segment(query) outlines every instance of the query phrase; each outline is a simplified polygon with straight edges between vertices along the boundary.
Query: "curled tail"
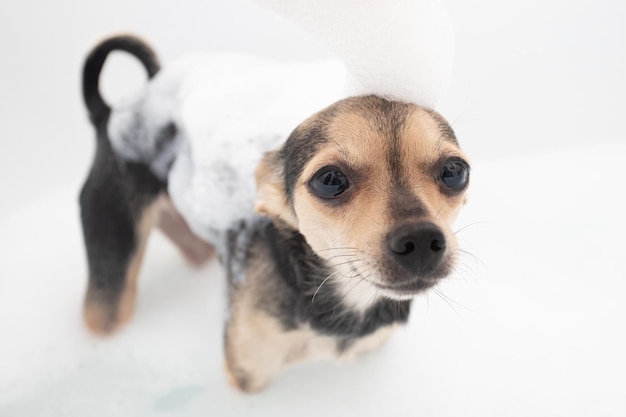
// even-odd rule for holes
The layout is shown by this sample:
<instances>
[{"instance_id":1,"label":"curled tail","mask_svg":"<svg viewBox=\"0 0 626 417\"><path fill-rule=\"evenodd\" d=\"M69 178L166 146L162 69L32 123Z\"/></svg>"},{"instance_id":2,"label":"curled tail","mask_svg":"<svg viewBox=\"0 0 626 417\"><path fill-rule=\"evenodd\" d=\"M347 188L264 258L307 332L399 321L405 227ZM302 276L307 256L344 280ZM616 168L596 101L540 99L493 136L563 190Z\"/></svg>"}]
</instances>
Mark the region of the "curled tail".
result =
<instances>
[{"instance_id":1,"label":"curled tail","mask_svg":"<svg viewBox=\"0 0 626 417\"><path fill-rule=\"evenodd\" d=\"M137 37L126 35L109 38L101 42L91 51L86 60L83 69L83 77L82 84L84 101L89 113L90 119L94 126L99 126L109 115L111 110L109 106L103 99L99 90L99 78L102 68L107 57L110 52L118 50L128 52L137 58L144 66L148 74L148 78L152 78L160 69L160 65L157 57L151 47Z\"/></svg>"}]
</instances>

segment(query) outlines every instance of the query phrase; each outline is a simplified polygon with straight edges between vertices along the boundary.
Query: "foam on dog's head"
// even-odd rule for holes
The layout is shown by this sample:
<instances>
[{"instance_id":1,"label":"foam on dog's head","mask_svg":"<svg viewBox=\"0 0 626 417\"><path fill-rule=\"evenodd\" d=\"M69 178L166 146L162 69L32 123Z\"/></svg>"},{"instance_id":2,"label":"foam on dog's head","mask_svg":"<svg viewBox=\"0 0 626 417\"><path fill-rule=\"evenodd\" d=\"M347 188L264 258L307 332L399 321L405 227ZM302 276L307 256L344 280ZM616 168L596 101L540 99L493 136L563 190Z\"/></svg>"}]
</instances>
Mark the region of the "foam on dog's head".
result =
<instances>
[{"instance_id":1,"label":"foam on dog's head","mask_svg":"<svg viewBox=\"0 0 626 417\"><path fill-rule=\"evenodd\" d=\"M434 108L450 82L453 57L453 32L449 15L439 0L255 0L294 21L316 36L342 59L352 76L350 95L365 95L372 94L396 100L414 103L427 108Z\"/></svg>"}]
</instances>

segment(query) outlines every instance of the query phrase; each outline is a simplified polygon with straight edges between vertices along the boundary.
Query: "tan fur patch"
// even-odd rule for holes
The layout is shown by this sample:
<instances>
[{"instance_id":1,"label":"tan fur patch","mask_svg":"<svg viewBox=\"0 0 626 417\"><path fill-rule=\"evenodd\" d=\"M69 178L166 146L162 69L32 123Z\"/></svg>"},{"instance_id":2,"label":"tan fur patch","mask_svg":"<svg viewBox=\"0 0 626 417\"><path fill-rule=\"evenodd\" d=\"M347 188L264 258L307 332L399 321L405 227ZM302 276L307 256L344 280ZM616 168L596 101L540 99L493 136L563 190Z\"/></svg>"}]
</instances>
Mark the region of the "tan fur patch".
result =
<instances>
[{"instance_id":1,"label":"tan fur patch","mask_svg":"<svg viewBox=\"0 0 626 417\"><path fill-rule=\"evenodd\" d=\"M284 190L284 181L282 173L282 167L278 158L278 151L266 153L260 162L255 172L255 176L257 187L257 193L255 205L255 210L260 214L284 221L291 226L297 229L298 222L287 202Z\"/></svg>"},{"instance_id":2,"label":"tan fur patch","mask_svg":"<svg viewBox=\"0 0 626 417\"><path fill-rule=\"evenodd\" d=\"M164 196L159 205L158 225L160 230L177 246L185 258L191 263L196 266L200 266L209 260L214 254L213 247L206 242L195 235L173 205L169 197Z\"/></svg>"}]
</instances>

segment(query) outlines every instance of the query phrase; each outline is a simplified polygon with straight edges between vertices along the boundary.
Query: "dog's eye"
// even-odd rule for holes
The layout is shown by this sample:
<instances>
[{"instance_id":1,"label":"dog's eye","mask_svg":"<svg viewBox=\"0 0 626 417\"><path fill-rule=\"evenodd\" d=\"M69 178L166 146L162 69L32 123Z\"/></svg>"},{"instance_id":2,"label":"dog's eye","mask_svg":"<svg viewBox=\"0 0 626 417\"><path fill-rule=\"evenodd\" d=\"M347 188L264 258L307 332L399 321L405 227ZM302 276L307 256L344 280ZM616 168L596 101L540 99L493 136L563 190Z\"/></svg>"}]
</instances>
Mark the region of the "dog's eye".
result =
<instances>
[{"instance_id":1,"label":"dog's eye","mask_svg":"<svg viewBox=\"0 0 626 417\"><path fill-rule=\"evenodd\" d=\"M349 186L349 182L345 174L335 167L324 167L316 173L310 181L309 185L312 190L319 198L330 199L340 196Z\"/></svg>"},{"instance_id":2,"label":"dog's eye","mask_svg":"<svg viewBox=\"0 0 626 417\"><path fill-rule=\"evenodd\" d=\"M459 191L466 187L469 180L469 166L462 160L455 159L447 162L440 171L440 181L452 190Z\"/></svg>"}]
</instances>

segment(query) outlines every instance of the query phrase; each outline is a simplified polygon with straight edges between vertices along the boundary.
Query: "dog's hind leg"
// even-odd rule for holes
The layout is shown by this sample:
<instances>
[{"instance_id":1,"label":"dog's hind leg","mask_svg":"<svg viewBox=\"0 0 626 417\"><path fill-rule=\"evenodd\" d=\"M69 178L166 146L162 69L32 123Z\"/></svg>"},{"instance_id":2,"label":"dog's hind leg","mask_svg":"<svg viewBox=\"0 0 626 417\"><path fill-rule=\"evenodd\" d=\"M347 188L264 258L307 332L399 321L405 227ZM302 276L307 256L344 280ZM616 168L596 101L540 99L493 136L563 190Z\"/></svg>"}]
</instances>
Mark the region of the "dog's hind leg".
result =
<instances>
[{"instance_id":1,"label":"dog's hind leg","mask_svg":"<svg viewBox=\"0 0 626 417\"><path fill-rule=\"evenodd\" d=\"M176 245L187 260L192 264L198 266L203 264L211 258L214 252L213 247L193 233L186 222L173 205L169 197L164 197L158 221L158 228Z\"/></svg>"},{"instance_id":2,"label":"dog's hind leg","mask_svg":"<svg viewBox=\"0 0 626 417\"><path fill-rule=\"evenodd\" d=\"M142 164L123 161L116 157L104 133L98 139L96 157L88 178L80 194L81 216L84 238L87 254L89 274L88 285L84 303L84 319L89 328L96 334L109 334L131 317L133 312L137 277L150 230L157 219L159 202L165 193L165 185L151 173L148 167Z\"/></svg>"}]
</instances>

